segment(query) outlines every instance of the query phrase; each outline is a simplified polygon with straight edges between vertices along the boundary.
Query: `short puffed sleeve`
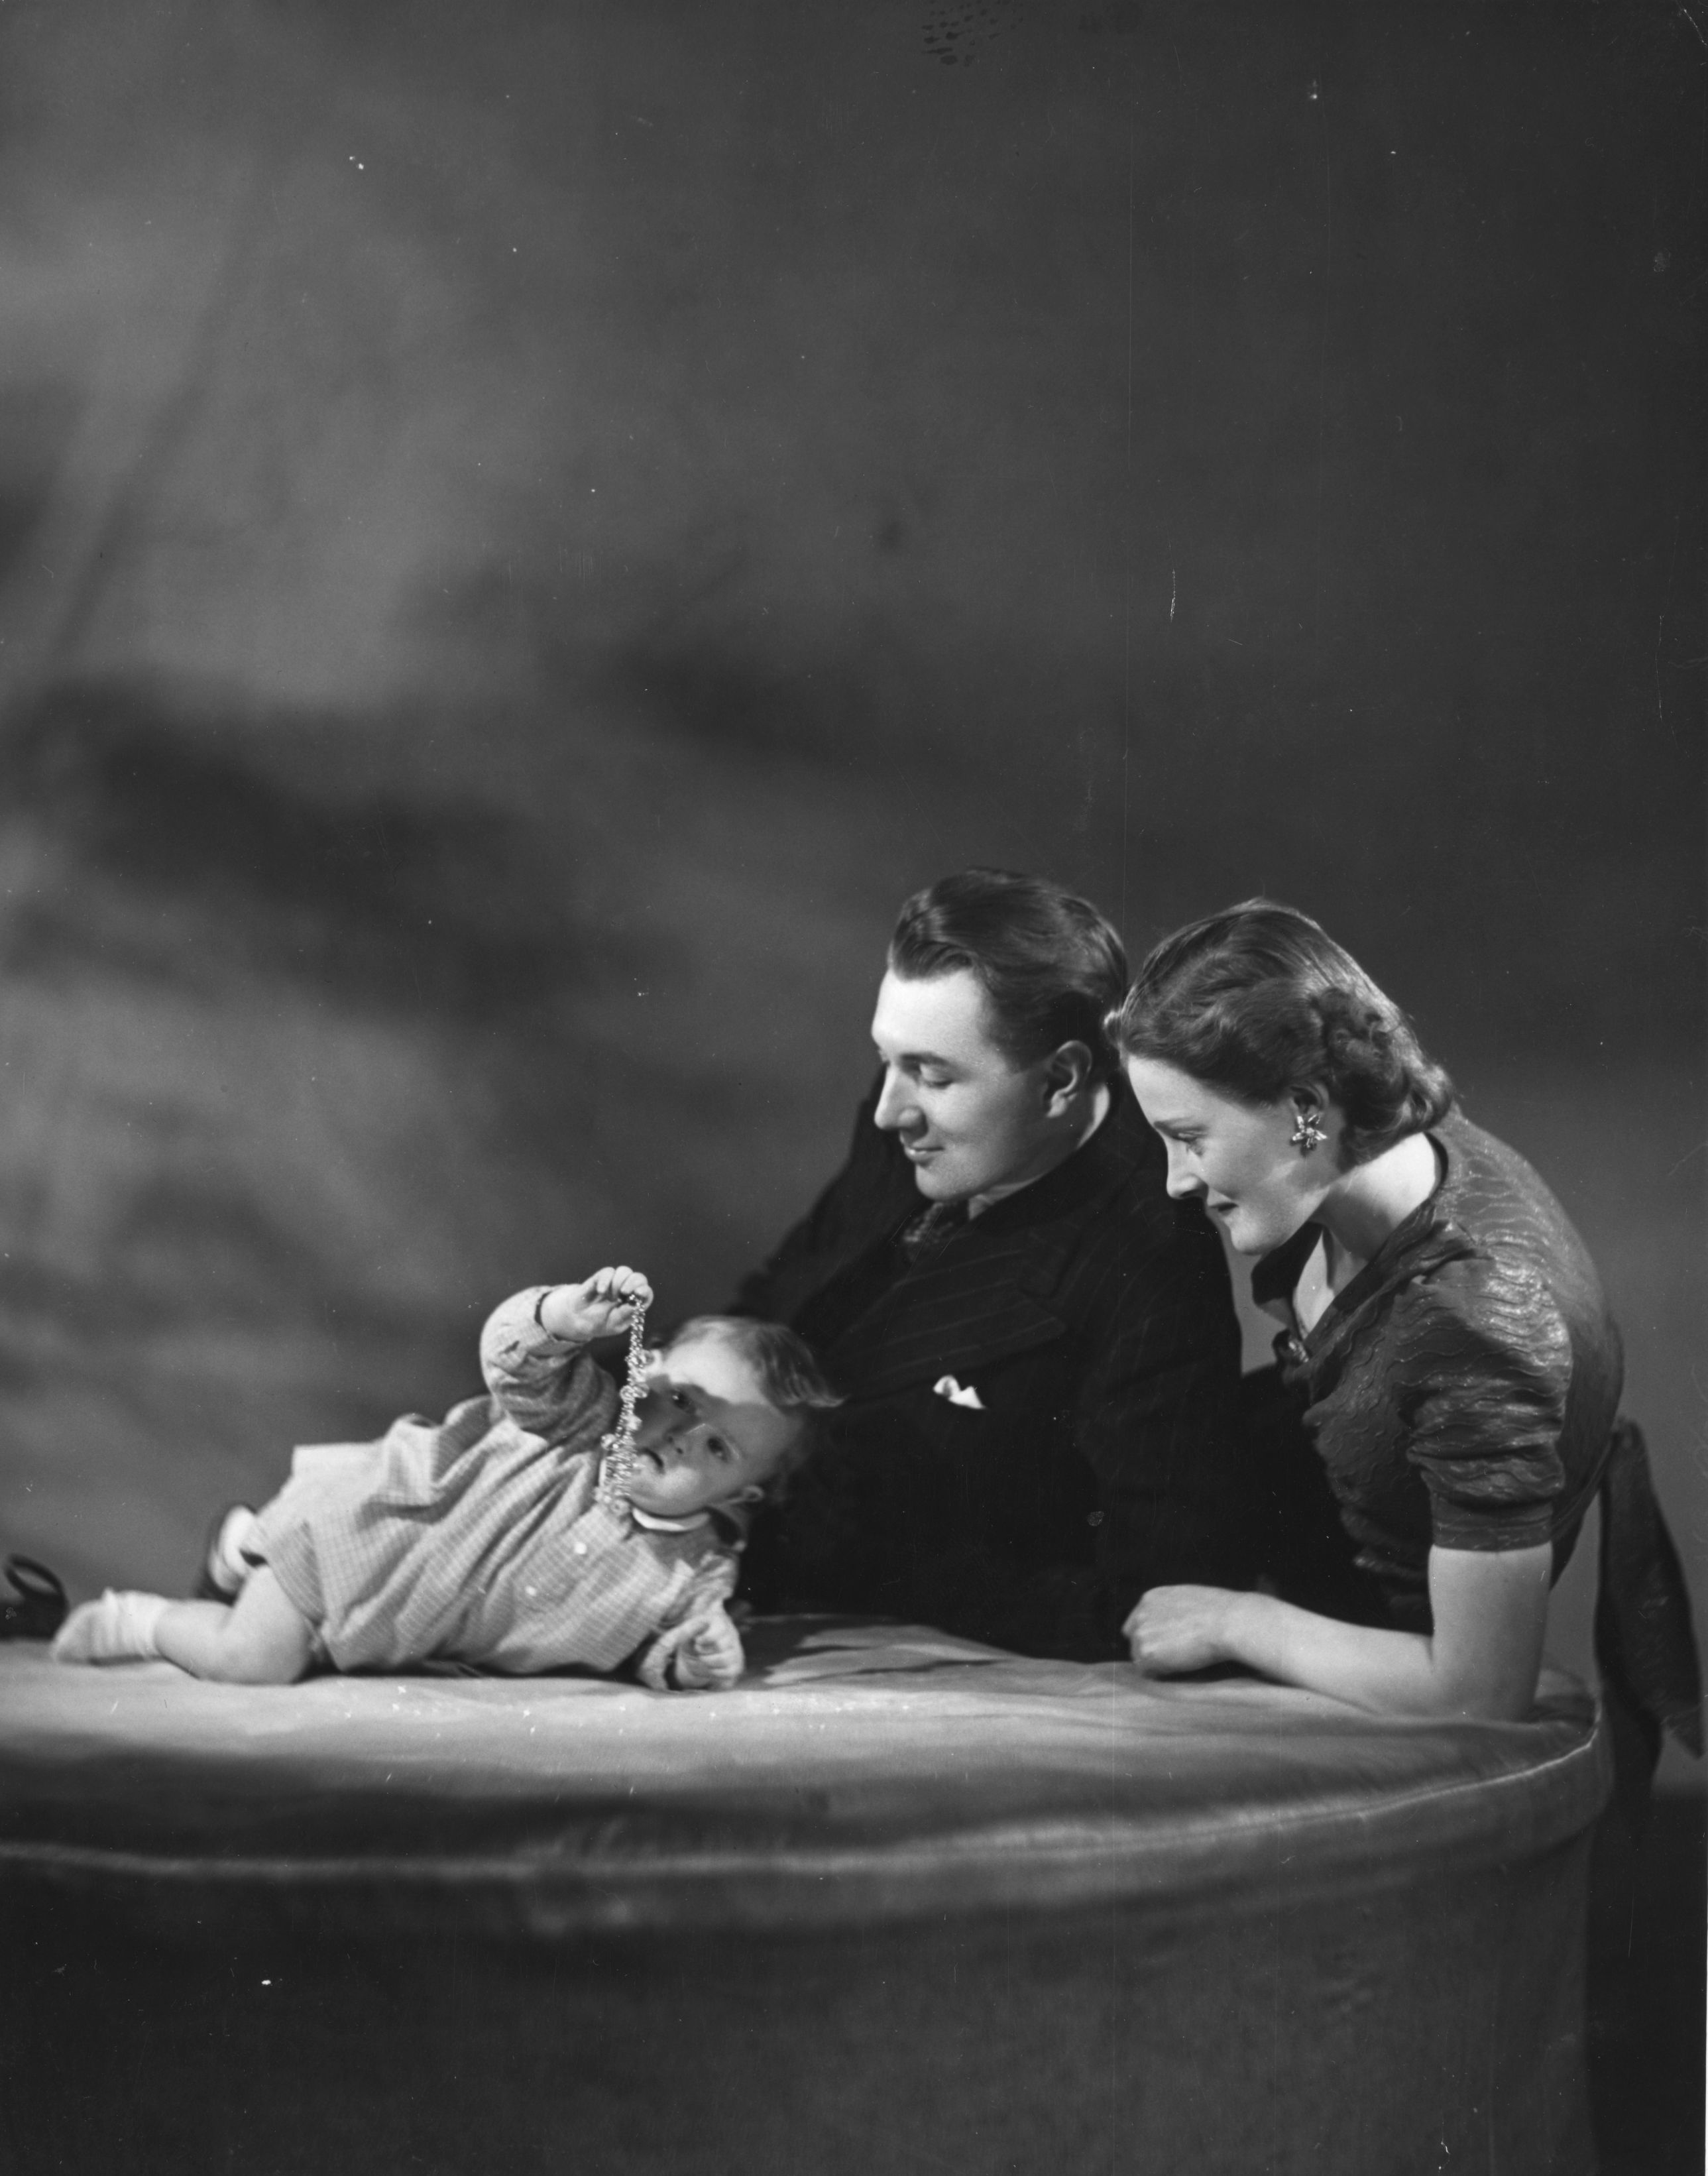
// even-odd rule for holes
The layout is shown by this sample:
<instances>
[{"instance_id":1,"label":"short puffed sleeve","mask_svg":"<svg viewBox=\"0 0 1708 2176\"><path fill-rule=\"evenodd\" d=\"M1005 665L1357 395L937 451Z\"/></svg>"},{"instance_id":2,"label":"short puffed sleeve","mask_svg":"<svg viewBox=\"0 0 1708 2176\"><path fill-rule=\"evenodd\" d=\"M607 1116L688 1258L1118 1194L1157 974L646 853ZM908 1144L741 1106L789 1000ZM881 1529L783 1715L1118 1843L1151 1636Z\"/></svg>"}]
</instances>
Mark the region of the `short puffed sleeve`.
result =
<instances>
[{"instance_id":1,"label":"short puffed sleeve","mask_svg":"<svg viewBox=\"0 0 1708 2176\"><path fill-rule=\"evenodd\" d=\"M1504 1551L1537 1545L1552 1539L1553 1515L1566 1483L1559 1447L1573 1357L1568 1329L1550 1290L1533 1262L1480 1256L1448 1263L1401 1295L1390 1322L1406 1455L1429 1490L1433 1544L1445 1548Z\"/></svg>"}]
</instances>

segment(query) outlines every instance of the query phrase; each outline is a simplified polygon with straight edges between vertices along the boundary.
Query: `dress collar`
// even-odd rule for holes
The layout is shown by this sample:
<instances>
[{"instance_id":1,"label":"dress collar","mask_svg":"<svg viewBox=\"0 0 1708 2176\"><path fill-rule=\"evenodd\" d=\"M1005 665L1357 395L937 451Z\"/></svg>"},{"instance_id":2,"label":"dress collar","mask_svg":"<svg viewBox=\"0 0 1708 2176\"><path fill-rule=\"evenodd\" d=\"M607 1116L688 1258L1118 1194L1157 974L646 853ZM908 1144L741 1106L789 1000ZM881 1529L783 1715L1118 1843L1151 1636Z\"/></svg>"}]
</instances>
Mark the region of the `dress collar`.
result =
<instances>
[{"instance_id":1,"label":"dress collar","mask_svg":"<svg viewBox=\"0 0 1708 2176\"><path fill-rule=\"evenodd\" d=\"M710 1513L704 1510L683 1518L675 1519L661 1516L645 1512L630 1502L628 1506L629 1514L636 1524L649 1531L668 1532L687 1532L697 1530L710 1524Z\"/></svg>"},{"instance_id":2,"label":"dress collar","mask_svg":"<svg viewBox=\"0 0 1708 2176\"><path fill-rule=\"evenodd\" d=\"M1474 1243L1455 1217L1466 1177L1461 1148L1444 1126L1427 1134L1440 1162L1440 1176L1434 1191L1397 1226L1360 1271L1331 1300L1300 1344L1310 1348L1380 1290L1476 1251ZM1314 1220L1255 1263L1252 1276L1253 1298L1259 1307L1278 1300L1290 1303L1305 1265L1325 1232Z\"/></svg>"}]
</instances>

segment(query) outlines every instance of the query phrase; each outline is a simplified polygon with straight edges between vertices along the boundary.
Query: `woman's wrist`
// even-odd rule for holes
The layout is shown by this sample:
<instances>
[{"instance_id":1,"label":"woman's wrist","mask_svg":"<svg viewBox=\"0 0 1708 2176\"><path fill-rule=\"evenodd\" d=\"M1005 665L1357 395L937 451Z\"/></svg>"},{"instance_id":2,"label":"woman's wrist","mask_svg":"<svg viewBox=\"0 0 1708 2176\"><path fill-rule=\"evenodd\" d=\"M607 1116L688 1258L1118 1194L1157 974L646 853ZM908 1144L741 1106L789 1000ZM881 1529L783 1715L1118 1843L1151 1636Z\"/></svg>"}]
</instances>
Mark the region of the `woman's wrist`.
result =
<instances>
[{"instance_id":1,"label":"woman's wrist","mask_svg":"<svg viewBox=\"0 0 1708 2176\"><path fill-rule=\"evenodd\" d=\"M1254 1668L1265 1668L1265 1653L1273 1643L1266 1635L1273 1632L1277 1606L1271 1596L1254 1590L1231 1592L1222 1633L1227 1661Z\"/></svg>"}]
</instances>

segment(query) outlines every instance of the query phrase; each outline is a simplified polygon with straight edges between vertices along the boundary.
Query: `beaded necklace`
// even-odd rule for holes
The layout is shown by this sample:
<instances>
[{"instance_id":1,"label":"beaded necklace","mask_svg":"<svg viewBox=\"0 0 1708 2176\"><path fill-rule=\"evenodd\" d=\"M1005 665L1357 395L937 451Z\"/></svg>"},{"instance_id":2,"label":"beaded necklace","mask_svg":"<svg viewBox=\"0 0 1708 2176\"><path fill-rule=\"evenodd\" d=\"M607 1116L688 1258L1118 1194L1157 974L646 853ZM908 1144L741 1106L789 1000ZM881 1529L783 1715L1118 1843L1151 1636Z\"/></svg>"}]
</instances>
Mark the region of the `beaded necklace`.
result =
<instances>
[{"instance_id":1,"label":"beaded necklace","mask_svg":"<svg viewBox=\"0 0 1708 2176\"><path fill-rule=\"evenodd\" d=\"M596 1493L596 1500L610 1510L628 1509L626 1487L639 1467L634 1444L638 1426L638 1406L646 1390L647 1363L643 1330L646 1308L639 1304L634 1308L628 1330L625 1379L620 1392L617 1424L601 1439L601 1463Z\"/></svg>"}]
</instances>

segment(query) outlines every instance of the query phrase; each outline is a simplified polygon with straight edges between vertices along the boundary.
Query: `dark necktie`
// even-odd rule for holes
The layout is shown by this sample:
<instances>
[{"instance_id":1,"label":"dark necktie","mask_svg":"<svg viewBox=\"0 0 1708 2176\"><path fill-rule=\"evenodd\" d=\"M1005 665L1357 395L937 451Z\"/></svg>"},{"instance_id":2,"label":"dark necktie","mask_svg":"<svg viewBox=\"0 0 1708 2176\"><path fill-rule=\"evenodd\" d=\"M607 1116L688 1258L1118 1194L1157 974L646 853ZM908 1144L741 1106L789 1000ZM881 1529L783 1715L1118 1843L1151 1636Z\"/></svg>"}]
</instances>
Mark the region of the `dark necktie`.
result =
<instances>
[{"instance_id":1,"label":"dark necktie","mask_svg":"<svg viewBox=\"0 0 1708 2176\"><path fill-rule=\"evenodd\" d=\"M967 1221L967 1209L965 1202L933 1202L900 1229L896 1242L911 1265L918 1262L938 1248L955 1230Z\"/></svg>"}]
</instances>

